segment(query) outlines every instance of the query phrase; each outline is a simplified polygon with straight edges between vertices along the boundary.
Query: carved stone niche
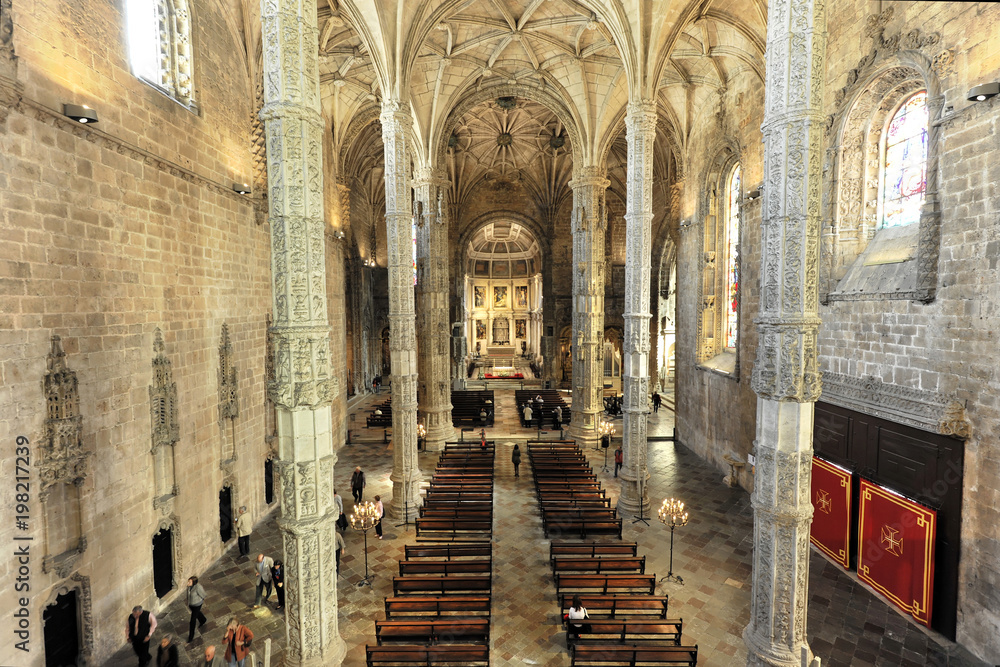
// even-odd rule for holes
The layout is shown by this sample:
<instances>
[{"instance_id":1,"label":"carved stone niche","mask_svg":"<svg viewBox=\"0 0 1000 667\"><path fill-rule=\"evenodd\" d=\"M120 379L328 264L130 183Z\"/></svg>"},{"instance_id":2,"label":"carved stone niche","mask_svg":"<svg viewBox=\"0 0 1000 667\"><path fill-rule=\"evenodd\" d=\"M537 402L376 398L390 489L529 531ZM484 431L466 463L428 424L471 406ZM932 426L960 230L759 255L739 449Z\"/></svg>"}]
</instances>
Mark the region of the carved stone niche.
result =
<instances>
[{"instance_id":1,"label":"carved stone niche","mask_svg":"<svg viewBox=\"0 0 1000 667\"><path fill-rule=\"evenodd\" d=\"M858 378L824 371L822 382L822 400L835 405L935 433L967 440L971 435L971 426L966 417L964 402L949 396L885 383L879 378L868 375Z\"/></svg>"},{"instance_id":2,"label":"carved stone niche","mask_svg":"<svg viewBox=\"0 0 1000 667\"><path fill-rule=\"evenodd\" d=\"M165 354L165 349L161 330L157 327L154 331L153 385L149 385L151 425L151 453L153 457L154 479L154 509L159 509L165 516L173 512L172 498L178 494L176 479L176 454L174 446L179 439L179 429L177 387L172 378L172 368L170 360Z\"/></svg>"},{"instance_id":3,"label":"carved stone niche","mask_svg":"<svg viewBox=\"0 0 1000 667\"><path fill-rule=\"evenodd\" d=\"M234 362L233 348L229 337L228 325L224 323L222 327L222 336L219 351L219 368L218 372L219 382L220 410L220 419L234 419L239 416L239 404L237 370Z\"/></svg>"},{"instance_id":4,"label":"carved stone niche","mask_svg":"<svg viewBox=\"0 0 1000 667\"><path fill-rule=\"evenodd\" d=\"M53 336L43 383L46 405L45 434L41 444L37 465L40 479L40 493L45 521L45 555L43 559L43 572L56 572L61 578L66 576L74 569L88 542L82 532L80 489L87 475L87 462L90 452L84 451L82 441L82 417L79 411L78 380L75 372L66 366L66 356L59 336Z\"/></svg>"}]
</instances>

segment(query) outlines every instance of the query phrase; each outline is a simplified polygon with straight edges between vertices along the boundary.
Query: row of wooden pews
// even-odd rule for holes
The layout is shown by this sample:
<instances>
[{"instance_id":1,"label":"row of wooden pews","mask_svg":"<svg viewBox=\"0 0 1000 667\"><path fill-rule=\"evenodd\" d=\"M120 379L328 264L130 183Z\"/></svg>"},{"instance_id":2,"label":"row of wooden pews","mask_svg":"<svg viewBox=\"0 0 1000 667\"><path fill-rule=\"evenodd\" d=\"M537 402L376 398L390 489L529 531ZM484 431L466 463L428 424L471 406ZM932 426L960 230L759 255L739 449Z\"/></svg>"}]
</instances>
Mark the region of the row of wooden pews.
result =
<instances>
[{"instance_id":1,"label":"row of wooden pews","mask_svg":"<svg viewBox=\"0 0 1000 667\"><path fill-rule=\"evenodd\" d=\"M527 424L524 420L523 410L524 404L530 402L532 408L535 425L539 424L543 427L553 424L556 405L561 408L561 426L571 423L571 409L566 403L562 395L558 390L541 390L515 390L515 401L518 412L518 417L522 426L530 428L534 424ZM538 404L534 399L540 395L542 402Z\"/></svg>"},{"instance_id":2,"label":"row of wooden pews","mask_svg":"<svg viewBox=\"0 0 1000 667\"><path fill-rule=\"evenodd\" d=\"M399 576L393 577L393 596L385 598L385 620L376 621L376 645L366 645L367 667L454 665L466 667L488 666L491 617L493 484L495 448L491 441L484 447L477 443L446 443L416 520L418 544L404 546L404 559L399 564Z\"/></svg>"},{"instance_id":3,"label":"row of wooden pews","mask_svg":"<svg viewBox=\"0 0 1000 667\"><path fill-rule=\"evenodd\" d=\"M465 390L465 391L451 391L452 416L453 426L458 427L464 426L475 427L490 427L494 425L495 402L493 390ZM487 413L484 419L483 412Z\"/></svg>"},{"instance_id":4,"label":"row of wooden pews","mask_svg":"<svg viewBox=\"0 0 1000 667\"><path fill-rule=\"evenodd\" d=\"M622 541L622 524L581 450L574 441L529 441L527 445L546 536L551 538L574 537L573 541L561 539L551 541L549 556L563 619L577 596L588 613L580 634L572 633L566 622L567 643L572 653L572 667L633 665L694 667L697 663L697 646L681 645L683 620L668 618L668 598L655 595L656 576L646 572L646 558L638 554L637 543ZM596 534L610 536L610 541L585 541Z\"/></svg>"},{"instance_id":5,"label":"row of wooden pews","mask_svg":"<svg viewBox=\"0 0 1000 667\"><path fill-rule=\"evenodd\" d=\"M366 420L366 424L368 428L387 428L392 426L392 417L391 398L375 406L372 411L368 416ZM382 414L375 414L378 412Z\"/></svg>"}]
</instances>

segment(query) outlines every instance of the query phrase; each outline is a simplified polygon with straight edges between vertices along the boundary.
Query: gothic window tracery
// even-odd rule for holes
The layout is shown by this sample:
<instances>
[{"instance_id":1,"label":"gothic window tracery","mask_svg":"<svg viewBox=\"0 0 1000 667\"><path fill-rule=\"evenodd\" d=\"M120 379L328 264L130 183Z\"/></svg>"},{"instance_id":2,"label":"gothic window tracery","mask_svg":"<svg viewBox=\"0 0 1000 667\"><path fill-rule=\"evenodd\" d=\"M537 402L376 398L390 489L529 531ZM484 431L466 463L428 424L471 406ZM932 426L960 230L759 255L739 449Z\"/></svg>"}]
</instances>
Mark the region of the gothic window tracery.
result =
<instances>
[{"instance_id":1,"label":"gothic window tracery","mask_svg":"<svg viewBox=\"0 0 1000 667\"><path fill-rule=\"evenodd\" d=\"M133 72L137 77L157 88L186 107L194 107L191 34L191 20L188 0L127 0L126 14L129 54Z\"/></svg>"},{"instance_id":2,"label":"gothic window tracery","mask_svg":"<svg viewBox=\"0 0 1000 667\"><path fill-rule=\"evenodd\" d=\"M928 114L926 90L922 90L908 97L900 106L887 125L881 179L882 186L880 207L881 211L880 228L906 225L918 222L926 188L927 137Z\"/></svg>"},{"instance_id":3,"label":"gothic window tracery","mask_svg":"<svg viewBox=\"0 0 1000 667\"><path fill-rule=\"evenodd\" d=\"M740 166L736 165L730 175L727 190L726 225L726 281L727 287L725 349L735 352L737 344L739 320L738 304L740 277L739 273L738 248L740 225L740 201L741 173Z\"/></svg>"}]
</instances>

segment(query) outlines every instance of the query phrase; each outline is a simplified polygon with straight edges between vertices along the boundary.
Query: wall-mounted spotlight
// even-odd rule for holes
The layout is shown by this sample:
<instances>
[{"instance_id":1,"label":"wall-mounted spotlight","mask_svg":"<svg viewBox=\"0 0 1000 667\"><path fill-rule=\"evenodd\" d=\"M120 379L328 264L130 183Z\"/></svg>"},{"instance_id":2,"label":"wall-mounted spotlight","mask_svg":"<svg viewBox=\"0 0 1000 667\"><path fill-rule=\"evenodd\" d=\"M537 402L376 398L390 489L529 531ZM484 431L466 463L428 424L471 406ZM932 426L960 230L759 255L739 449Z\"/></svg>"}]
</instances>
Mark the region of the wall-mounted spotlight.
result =
<instances>
[{"instance_id":1,"label":"wall-mounted spotlight","mask_svg":"<svg viewBox=\"0 0 1000 667\"><path fill-rule=\"evenodd\" d=\"M63 112L65 116L84 124L89 123L93 124L98 122L98 116L96 110L92 109L85 105L67 104L63 104Z\"/></svg>"},{"instance_id":2,"label":"wall-mounted spotlight","mask_svg":"<svg viewBox=\"0 0 1000 667\"><path fill-rule=\"evenodd\" d=\"M977 86L969 90L967 97L968 100L976 102L985 100L1000 94L1000 83L996 82Z\"/></svg>"},{"instance_id":3,"label":"wall-mounted spotlight","mask_svg":"<svg viewBox=\"0 0 1000 667\"><path fill-rule=\"evenodd\" d=\"M236 193L241 194L250 194L251 190L250 185L246 183L233 183L232 188Z\"/></svg>"},{"instance_id":4,"label":"wall-mounted spotlight","mask_svg":"<svg viewBox=\"0 0 1000 667\"><path fill-rule=\"evenodd\" d=\"M761 188L757 188L747 192L745 197L746 201L752 201L761 198Z\"/></svg>"}]
</instances>

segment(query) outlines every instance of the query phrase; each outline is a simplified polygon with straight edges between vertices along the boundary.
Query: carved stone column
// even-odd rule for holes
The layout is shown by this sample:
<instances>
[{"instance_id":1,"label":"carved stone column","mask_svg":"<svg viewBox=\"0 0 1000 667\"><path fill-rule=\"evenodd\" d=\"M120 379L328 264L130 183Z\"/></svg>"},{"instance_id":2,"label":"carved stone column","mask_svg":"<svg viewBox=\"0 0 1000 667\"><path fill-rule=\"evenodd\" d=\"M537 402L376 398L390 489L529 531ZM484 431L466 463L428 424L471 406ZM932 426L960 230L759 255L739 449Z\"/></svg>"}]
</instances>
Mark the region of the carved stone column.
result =
<instances>
[{"instance_id":1,"label":"carved stone column","mask_svg":"<svg viewBox=\"0 0 1000 667\"><path fill-rule=\"evenodd\" d=\"M264 80L264 106L259 115L266 125L274 321L273 333L275 378L269 389L276 408L279 472L283 494L280 526L287 577L286 664L303 666L340 665L346 649L338 631L337 573L335 567L335 521L338 516L332 493L333 470L336 459L333 445L331 399L336 380L331 377L325 269L324 202L321 119L319 101L316 4L307 0L265 0L262 4Z\"/></svg>"},{"instance_id":2,"label":"carved stone column","mask_svg":"<svg viewBox=\"0 0 1000 667\"><path fill-rule=\"evenodd\" d=\"M449 299L448 222L446 200L449 183L442 171L425 168L418 171L413 186L415 199L419 208L416 216L417 232L417 256L419 275L416 297L419 305L419 315L417 322L421 344L418 349L418 374L421 400L420 411L424 417L426 430L425 445L428 450L442 450L446 441L456 439L452 421L450 395L451 384L449 350L450 337L449 322Z\"/></svg>"},{"instance_id":3,"label":"carved stone column","mask_svg":"<svg viewBox=\"0 0 1000 667\"><path fill-rule=\"evenodd\" d=\"M623 356L623 467L620 473L622 487L618 506L622 511L636 513L649 510L649 501L646 490L647 468L647 423L649 387L649 325L652 202L652 174L656 119L655 103L630 103L626 117L627 159L626 268Z\"/></svg>"},{"instance_id":4,"label":"carved stone column","mask_svg":"<svg viewBox=\"0 0 1000 667\"><path fill-rule=\"evenodd\" d=\"M596 430L603 407L603 352L605 269L605 238L606 224L605 191L610 183L598 167L587 167L579 170L570 184L574 197L573 220L573 374L573 397L570 436L585 445L597 443L598 435Z\"/></svg>"},{"instance_id":5,"label":"carved stone column","mask_svg":"<svg viewBox=\"0 0 1000 667\"><path fill-rule=\"evenodd\" d=\"M808 599L809 532L812 516L810 493L814 405L822 387L817 365L818 293L817 286L821 199L821 179L823 120L822 111L825 44L825 5L818 0L781 1L769 3L764 123L762 129L765 148L760 313L756 320L759 340L751 387L758 394L755 489L750 500L754 509L754 551L751 619L743 635L748 648L748 666L806 666L813 658L806 642L806 615Z\"/></svg>"},{"instance_id":6,"label":"carved stone column","mask_svg":"<svg viewBox=\"0 0 1000 667\"><path fill-rule=\"evenodd\" d=\"M393 468L390 477L393 483L393 496L387 510L393 517L416 516L419 501L418 493L421 474L418 467L416 419L417 415L417 350L415 323L411 198L407 145L412 121L407 110L394 100L383 100L381 117L385 162L386 213L388 272L392 416L393 440Z\"/></svg>"}]
</instances>

